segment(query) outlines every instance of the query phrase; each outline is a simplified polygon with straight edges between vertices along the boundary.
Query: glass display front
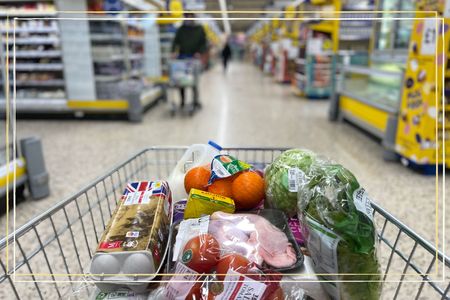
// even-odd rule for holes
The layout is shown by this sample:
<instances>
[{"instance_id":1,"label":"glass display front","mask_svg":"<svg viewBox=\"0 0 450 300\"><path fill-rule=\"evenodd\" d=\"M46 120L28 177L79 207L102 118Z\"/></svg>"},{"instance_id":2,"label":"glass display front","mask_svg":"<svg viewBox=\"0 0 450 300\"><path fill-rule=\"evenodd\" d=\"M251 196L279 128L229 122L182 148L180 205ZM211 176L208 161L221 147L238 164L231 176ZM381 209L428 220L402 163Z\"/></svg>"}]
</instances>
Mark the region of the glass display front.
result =
<instances>
[{"instance_id":1,"label":"glass display front","mask_svg":"<svg viewBox=\"0 0 450 300\"><path fill-rule=\"evenodd\" d=\"M341 89L341 93L346 94L361 101L372 104L382 109L384 108L395 112L398 108L401 95L402 73L398 70L382 70L379 66L376 68L371 68L351 66L352 67L346 67L343 71L343 84Z\"/></svg>"}]
</instances>

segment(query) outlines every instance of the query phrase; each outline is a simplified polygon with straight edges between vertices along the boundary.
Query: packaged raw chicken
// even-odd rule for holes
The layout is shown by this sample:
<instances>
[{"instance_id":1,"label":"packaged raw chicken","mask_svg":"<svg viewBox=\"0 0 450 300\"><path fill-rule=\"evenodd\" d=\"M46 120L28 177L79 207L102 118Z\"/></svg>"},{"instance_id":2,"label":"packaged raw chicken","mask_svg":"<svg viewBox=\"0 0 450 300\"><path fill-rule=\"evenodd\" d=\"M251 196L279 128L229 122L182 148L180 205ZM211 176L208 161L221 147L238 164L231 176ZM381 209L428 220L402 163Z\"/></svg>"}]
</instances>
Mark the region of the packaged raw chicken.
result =
<instances>
[{"instance_id":1,"label":"packaged raw chicken","mask_svg":"<svg viewBox=\"0 0 450 300\"><path fill-rule=\"evenodd\" d=\"M303 256L296 244L283 213L277 210L262 210L257 213L246 213L230 214L222 212L216 212L211 215L196 219L189 219L182 221L179 225L174 248L172 254L173 274L177 274L172 277L165 291L165 299L202 299L197 295L203 295L204 299L238 299L244 297L251 299L284 299L279 284L282 276L279 272L293 269L299 267L303 262ZM274 296L277 292L279 297Z\"/></svg>"}]
</instances>

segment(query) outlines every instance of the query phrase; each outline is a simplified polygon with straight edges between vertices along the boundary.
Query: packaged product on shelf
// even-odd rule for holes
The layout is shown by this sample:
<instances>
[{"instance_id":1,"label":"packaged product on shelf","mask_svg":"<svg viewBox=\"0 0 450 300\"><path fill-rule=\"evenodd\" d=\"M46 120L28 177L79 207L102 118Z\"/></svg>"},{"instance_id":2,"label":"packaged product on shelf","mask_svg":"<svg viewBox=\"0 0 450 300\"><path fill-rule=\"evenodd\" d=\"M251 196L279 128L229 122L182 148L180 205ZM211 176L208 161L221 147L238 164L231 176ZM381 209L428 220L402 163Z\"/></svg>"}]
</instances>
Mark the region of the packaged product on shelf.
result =
<instances>
[{"instance_id":1,"label":"packaged product on shelf","mask_svg":"<svg viewBox=\"0 0 450 300\"><path fill-rule=\"evenodd\" d=\"M91 277L102 291L111 291L120 287L127 287L136 292L141 292L146 289L150 280L154 278L161 268L169 246L168 241L172 217L171 196L169 188L165 181L141 181L128 184L101 238L95 254L92 259L90 269Z\"/></svg>"},{"instance_id":2,"label":"packaged product on shelf","mask_svg":"<svg viewBox=\"0 0 450 300\"><path fill-rule=\"evenodd\" d=\"M367 193L360 185L352 173L340 165L323 160L316 160L305 172L300 170L297 178L298 194L299 218L305 229L308 249L314 262L316 274L330 274L321 278L325 280L324 287L332 299L363 299L372 300L379 299L382 287L381 282L380 264L377 255L377 236L373 218L373 210Z\"/></svg>"}]
</instances>

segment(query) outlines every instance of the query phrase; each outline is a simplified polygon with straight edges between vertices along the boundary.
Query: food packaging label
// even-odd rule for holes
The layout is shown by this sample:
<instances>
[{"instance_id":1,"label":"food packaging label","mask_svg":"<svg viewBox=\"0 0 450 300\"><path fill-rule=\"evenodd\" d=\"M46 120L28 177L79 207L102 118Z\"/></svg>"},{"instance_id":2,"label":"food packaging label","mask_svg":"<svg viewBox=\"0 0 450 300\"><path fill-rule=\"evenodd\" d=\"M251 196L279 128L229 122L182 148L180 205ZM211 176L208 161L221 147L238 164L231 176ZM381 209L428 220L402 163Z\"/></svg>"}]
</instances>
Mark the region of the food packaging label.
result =
<instances>
[{"instance_id":1,"label":"food packaging label","mask_svg":"<svg viewBox=\"0 0 450 300\"><path fill-rule=\"evenodd\" d=\"M184 300L197 280L199 274L185 265L181 263L177 263L176 266L175 274L169 282L165 291L165 298L169 300Z\"/></svg>"},{"instance_id":2,"label":"food packaging label","mask_svg":"<svg viewBox=\"0 0 450 300\"><path fill-rule=\"evenodd\" d=\"M256 281L230 269L227 274L224 280L223 292L222 292L215 297L215 299L220 300L250 299L255 300L261 299L265 291L267 286L262 282Z\"/></svg>"},{"instance_id":3,"label":"food packaging label","mask_svg":"<svg viewBox=\"0 0 450 300\"><path fill-rule=\"evenodd\" d=\"M367 191L363 188L358 188L358 189L354 191L353 196L354 202L356 209L366 215L369 219L373 221L373 216L374 210L371 204L371 200L368 195Z\"/></svg>"},{"instance_id":4,"label":"food packaging label","mask_svg":"<svg viewBox=\"0 0 450 300\"><path fill-rule=\"evenodd\" d=\"M234 201L230 198L215 194L195 189L191 189L184 213L184 219L192 218L196 218L200 217L204 215L210 215L217 211L221 211L230 213L234 213L235 209Z\"/></svg>"},{"instance_id":5,"label":"food packaging label","mask_svg":"<svg viewBox=\"0 0 450 300\"><path fill-rule=\"evenodd\" d=\"M297 168L289 168L288 171L288 190L291 192L298 192L299 182L299 171L301 171Z\"/></svg>"},{"instance_id":6,"label":"food packaging label","mask_svg":"<svg viewBox=\"0 0 450 300\"><path fill-rule=\"evenodd\" d=\"M155 246L166 242L160 239L160 235L166 236L169 231L169 194L167 184L161 181L151 182L145 181L129 183L116 210L107 226L98 246L97 252L105 252L150 250L154 251ZM160 254L164 249L158 249Z\"/></svg>"},{"instance_id":7,"label":"food packaging label","mask_svg":"<svg viewBox=\"0 0 450 300\"><path fill-rule=\"evenodd\" d=\"M194 237L199 235L208 233L209 224L210 216L205 216L200 218L194 219L188 219L181 222L178 231L173 251L173 261L177 261L181 250L181 247L185 245L187 241Z\"/></svg>"},{"instance_id":8,"label":"food packaging label","mask_svg":"<svg viewBox=\"0 0 450 300\"><path fill-rule=\"evenodd\" d=\"M184 219L184 212L186 207L187 201L188 200L184 199L174 203L173 208L174 208L173 217L173 223L176 224L180 222Z\"/></svg>"},{"instance_id":9,"label":"food packaging label","mask_svg":"<svg viewBox=\"0 0 450 300\"><path fill-rule=\"evenodd\" d=\"M337 246L341 238L330 230L325 227L311 218L307 216L305 217L310 229L307 241L308 248L314 263L315 269L318 274L338 274L337 251ZM335 282L327 281L322 282L324 288L333 300L340 300L340 282L337 282L337 275L320 275L318 279L325 280L331 280Z\"/></svg>"},{"instance_id":10,"label":"food packaging label","mask_svg":"<svg viewBox=\"0 0 450 300\"><path fill-rule=\"evenodd\" d=\"M215 180L230 177L242 171L249 170L252 166L229 155L217 155L211 163L211 176L209 180L209 184L212 184Z\"/></svg>"},{"instance_id":11,"label":"food packaging label","mask_svg":"<svg viewBox=\"0 0 450 300\"><path fill-rule=\"evenodd\" d=\"M297 243L297 244L302 245L305 243L299 221L297 217L292 217L288 219L288 224L293 236L295 239Z\"/></svg>"}]
</instances>

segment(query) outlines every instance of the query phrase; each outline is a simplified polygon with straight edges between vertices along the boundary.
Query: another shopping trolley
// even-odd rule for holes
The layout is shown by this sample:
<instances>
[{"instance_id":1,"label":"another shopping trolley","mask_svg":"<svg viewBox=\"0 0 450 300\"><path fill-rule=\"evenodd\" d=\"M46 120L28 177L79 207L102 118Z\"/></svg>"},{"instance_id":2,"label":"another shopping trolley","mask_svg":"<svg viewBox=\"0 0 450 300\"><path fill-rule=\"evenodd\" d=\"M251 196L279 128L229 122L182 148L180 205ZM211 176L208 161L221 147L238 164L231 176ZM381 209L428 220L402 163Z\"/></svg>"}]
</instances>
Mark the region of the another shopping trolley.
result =
<instances>
[{"instance_id":1,"label":"another shopping trolley","mask_svg":"<svg viewBox=\"0 0 450 300\"><path fill-rule=\"evenodd\" d=\"M66 297L77 290L78 300L87 298L80 286L87 278L85 273L105 227L127 182L138 180L166 179L187 148L183 147L152 147L136 154L77 192L19 228L0 241L0 265L2 269L0 273L0 299L14 298L23 299L53 299ZM384 282L383 299L449 299L450 291L449 277L450 259L378 205L373 203L375 221L378 231L380 242L379 250ZM223 151L261 168L272 162L285 149L275 148L228 148Z\"/></svg>"},{"instance_id":2,"label":"another shopping trolley","mask_svg":"<svg viewBox=\"0 0 450 300\"><path fill-rule=\"evenodd\" d=\"M201 64L200 60L196 59L178 59L169 61L169 86L172 90L177 89L191 87L193 92L193 97L198 97L198 89L199 77L201 70ZM169 102L171 109L171 115L173 116L179 108L184 109L183 107L179 107L173 100L173 91L172 93L172 97L170 97ZM195 108L193 105L187 105L185 107L190 115L194 114Z\"/></svg>"}]
</instances>

